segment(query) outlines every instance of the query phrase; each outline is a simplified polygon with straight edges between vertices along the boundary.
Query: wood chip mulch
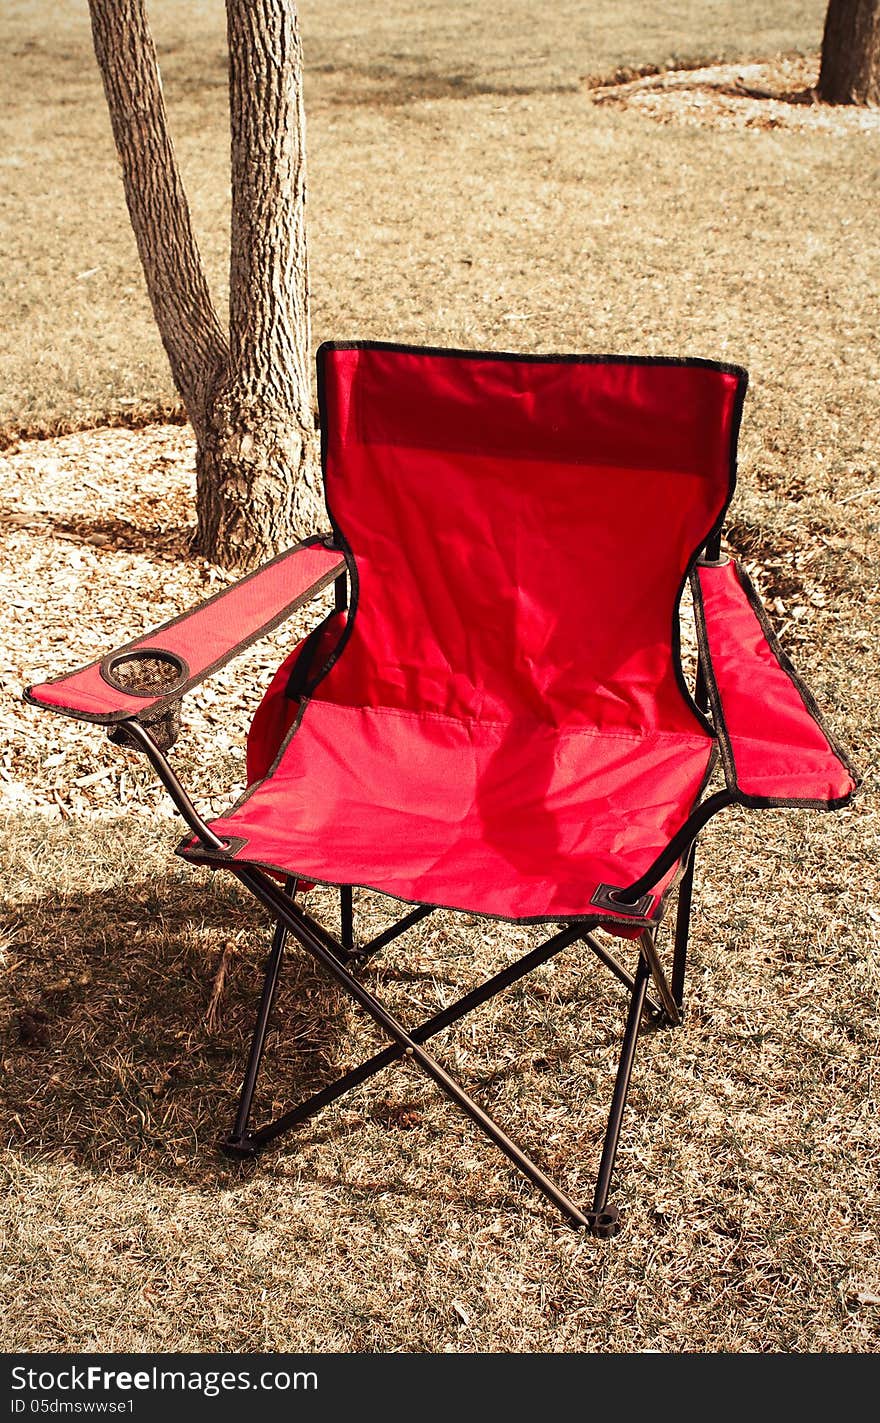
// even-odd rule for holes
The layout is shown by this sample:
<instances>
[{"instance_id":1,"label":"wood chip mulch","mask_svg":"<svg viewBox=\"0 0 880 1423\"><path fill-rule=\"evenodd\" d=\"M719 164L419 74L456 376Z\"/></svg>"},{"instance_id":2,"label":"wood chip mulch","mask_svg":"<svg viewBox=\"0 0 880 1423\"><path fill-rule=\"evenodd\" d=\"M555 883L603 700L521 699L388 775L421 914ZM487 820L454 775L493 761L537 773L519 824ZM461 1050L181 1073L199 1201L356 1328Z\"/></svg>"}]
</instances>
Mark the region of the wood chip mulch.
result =
<instances>
[{"instance_id":1,"label":"wood chip mulch","mask_svg":"<svg viewBox=\"0 0 880 1423\"><path fill-rule=\"evenodd\" d=\"M845 135L857 132L880 132L880 110L853 106L832 106L819 102L815 87L818 80L819 56L788 55L751 63L714 64L697 68L669 69L656 74L618 75L609 82L586 80L586 88L593 103L627 108L664 124L676 123L726 129L758 128Z\"/></svg>"},{"instance_id":2,"label":"wood chip mulch","mask_svg":"<svg viewBox=\"0 0 880 1423\"><path fill-rule=\"evenodd\" d=\"M191 429L177 425L155 425L137 429L108 428L21 443L0 457L0 599L7 609L0 661L0 812L38 812L52 819L129 812L172 814L170 806L143 759L110 745L102 728L47 713L24 703L24 686L76 669L201 601L234 577L193 553L195 495L194 444ZM202 808L216 814L243 790L245 733L262 691L292 641L317 618L314 607L280 629L185 697L184 735L172 755Z\"/></svg>"}]
</instances>

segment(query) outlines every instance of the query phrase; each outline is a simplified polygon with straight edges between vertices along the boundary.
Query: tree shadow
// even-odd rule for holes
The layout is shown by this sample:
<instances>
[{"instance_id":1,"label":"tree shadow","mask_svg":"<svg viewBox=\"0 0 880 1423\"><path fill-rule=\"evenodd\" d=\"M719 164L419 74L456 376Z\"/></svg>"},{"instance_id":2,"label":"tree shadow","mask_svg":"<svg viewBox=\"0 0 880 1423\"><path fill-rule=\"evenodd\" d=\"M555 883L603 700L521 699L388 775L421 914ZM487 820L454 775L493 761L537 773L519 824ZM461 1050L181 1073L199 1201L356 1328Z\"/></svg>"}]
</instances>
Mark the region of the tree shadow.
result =
<instances>
[{"instance_id":1,"label":"tree shadow","mask_svg":"<svg viewBox=\"0 0 880 1423\"><path fill-rule=\"evenodd\" d=\"M503 76L488 77L480 66L464 64L442 72L435 63L426 65L400 55L395 62L361 63L341 63L336 59L315 62L309 66L309 79L313 89L313 101L317 107L340 106L348 108L356 106L392 109L427 100L467 100L484 96L519 97L537 94L574 92L576 84L561 82L547 84L513 81Z\"/></svg>"},{"instance_id":2,"label":"tree shadow","mask_svg":"<svg viewBox=\"0 0 880 1423\"><path fill-rule=\"evenodd\" d=\"M176 882L170 877L112 889L36 898L14 911L9 926L13 958L0 983L0 1043L5 1071L0 1097L0 1135L12 1150L32 1158L62 1160L104 1171L137 1169L207 1189L240 1178L243 1167L224 1159L216 1147L232 1126L255 1015L271 928L266 915L233 884L220 890L197 880ZM255 1121L309 1093L342 1070L351 1014L350 1002L308 957L288 954L273 1015L256 1106ZM212 986L225 950L227 969L214 1030L205 1022Z\"/></svg>"},{"instance_id":3,"label":"tree shadow","mask_svg":"<svg viewBox=\"0 0 880 1423\"><path fill-rule=\"evenodd\" d=\"M701 86L705 91L719 93L732 98L749 98L761 100L771 100L782 103L804 105L814 105L821 102L814 86L800 87L793 89L781 86L775 88L769 87L750 86L741 81L729 83L720 82Z\"/></svg>"},{"instance_id":4,"label":"tree shadow","mask_svg":"<svg viewBox=\"0 0 880 1423\"><path fill-rule=\"evenodd\" d=\"M71 518L52 517L49 522L52 533L101 549L146 555L157 561L179 563L191 554L196 527L185 525L150 525L148 515L143 524L119 517L107 517L87 519L78 516Z\"/></svg>"},{"instance_id":5,"label":"tree shadow","mask_svg":"<svg viewBox=\"0 0 880 1423\"><path fill-rule=\"evenodd\" d=\"M20 511L0 502L0 518L10 526L114 552L143 554L162 562L178 563L191 553L196 531L195 524L170 522L166 503L159 496L145 495L134 503L129 519L117 516L56 515L46 511Z\"/></svg>"}]
</instances>

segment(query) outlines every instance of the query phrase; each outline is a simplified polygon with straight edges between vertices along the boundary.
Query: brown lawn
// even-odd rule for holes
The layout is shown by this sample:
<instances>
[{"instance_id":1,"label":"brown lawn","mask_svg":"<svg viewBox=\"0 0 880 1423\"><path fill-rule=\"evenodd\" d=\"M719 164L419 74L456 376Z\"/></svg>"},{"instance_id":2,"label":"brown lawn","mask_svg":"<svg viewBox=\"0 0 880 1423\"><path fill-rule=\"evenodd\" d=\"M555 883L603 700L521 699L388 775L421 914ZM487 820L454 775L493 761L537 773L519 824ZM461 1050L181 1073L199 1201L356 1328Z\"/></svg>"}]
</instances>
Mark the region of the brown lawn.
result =
<instances>
[{"instance_id":1,"label":"brown lawn","mask_svg":"<svg viewBox=\"0 0 880 1423\"><path fill-rule=\"evenodd\" d=\"M3 1348L11 1350L876 1352L880 1335L878 1220L878 672L878 136L875 118L811 104L822 3L722 4L679 6L676 31L640 3L476 6L302 4L308 77L314 339L368 337L502 349L690 354L738 361L751 371L730 540L758 582L790 652L865 777L858 801L842 814L727 811L701 839L686 1024L641 1042L612 1199L627 1215L623 1235L603 1243L574 1234L407 1068L394 1068L251 1167L232 1166L214 1148L232 1112L266 939L234 885L185 868L169 854L178 831L140 762L92 731L24 707L20 686L105 651L212 590L225 575L192 557L192 445L184 425L107 428L175 406L136 266L80 6L69 1L36 31L30 4L11 4L5 40L5 244L0 577L6 602L0 756L5 904L0 955L2 1201ZM441 1056L581 1200L590 1196L624 1006L614 984L574 950L439 1041ZM224 296L226 197L222 40L213 6L153 3L172 118L218 303ZM539 933L446 913L428 920L365 969L366 979L411 1022L524 950ZM374 1034L309 967L293 957L278 1002L262 1105L284 1104L375 1047ZM176 760L202 806L218 809L241 782L247 719L293 628L193 695ZM366 893L358 901L367 933L386 923L392 907ZM207 1013L219 963L229 967L215 1017ZM313 908L335 922L330 893L315 890Z\"/></svg>"}]
</instances>

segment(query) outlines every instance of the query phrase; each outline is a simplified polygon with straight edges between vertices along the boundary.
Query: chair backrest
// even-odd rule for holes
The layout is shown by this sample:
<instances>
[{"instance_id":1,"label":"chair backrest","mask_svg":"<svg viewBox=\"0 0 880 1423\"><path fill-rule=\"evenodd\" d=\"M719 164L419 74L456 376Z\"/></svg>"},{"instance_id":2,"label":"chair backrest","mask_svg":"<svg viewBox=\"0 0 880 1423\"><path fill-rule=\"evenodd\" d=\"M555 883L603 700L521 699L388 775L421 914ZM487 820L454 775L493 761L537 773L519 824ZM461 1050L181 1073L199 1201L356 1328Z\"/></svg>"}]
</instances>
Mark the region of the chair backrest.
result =
<instances>
[{"instance_id":1,"label":"chair backrest","mask_svg":"<svg viewBox=\"0 0 880 1423\"><path fill-rule=\"evenodd\" d=\"M678 603L688 568L720 521L733 492L737 433L747 376L736 367L695 360L601 357L535 357L448 352L371 343L324 345L318 358L325 492L330 518L353 563L353 616L343 653L315 693L329 700L493 721L527 720L628 731L697 729L698 722L682 679L678 653Z\"/></svg>"}]
</instances>

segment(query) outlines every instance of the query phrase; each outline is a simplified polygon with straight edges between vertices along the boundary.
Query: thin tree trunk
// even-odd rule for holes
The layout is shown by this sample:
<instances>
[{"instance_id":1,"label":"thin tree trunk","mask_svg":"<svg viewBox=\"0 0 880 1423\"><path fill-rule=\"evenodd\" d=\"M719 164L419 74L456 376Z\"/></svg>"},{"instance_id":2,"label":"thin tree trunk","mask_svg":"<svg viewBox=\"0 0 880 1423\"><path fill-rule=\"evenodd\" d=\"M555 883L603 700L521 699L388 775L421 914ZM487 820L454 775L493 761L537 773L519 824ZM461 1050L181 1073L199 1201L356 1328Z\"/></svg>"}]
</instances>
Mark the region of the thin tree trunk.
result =
<instances>
[{"instance_id":1,"label":"thin tree trunk","mask_svg":"<svg viewBox=\"0 0 880 1423\"><path fill-rule=\"evenodd\" d=\"M827 11L823 38L820 74L817 89L821 100L834 104L880 105L880 0L830 0Z\"/></svg>"},{"instance_id":2,"label":"thin tree trunk","mask_svg":"<svg viewBox=\"0 0 880 1423\"><path fill-rule=\"evenodd\" d=\"M182 398L199 443L205 438L209 392L229 360L227 343L213 307L169 131L156 54L143 0L89 0L94 46L108 104L114 137L121 164L125 195L154 314L176 386Z\"/></svg>"},{"instance_id":3,"label":"thin tree trunk","mask_svg":"<svg viewBox=\"0 0 880 1423\"><path fill-rule=\"evenodd\" d=\"M198 457L201 541L225 562L253 562L325 522L319 493L317 443L312 404L309 294L305 218L305 136L302 94L302 58L294 0L227 0L230 84L232 212L230 280L230 375L214 392L207 437Z\"/></svg>"},{"instance_id":4,"label":"thin tree trunk","mask_svg":"<svg viewBox=\"0 0 880 1423\"><path fill-rule=\"evenodd\" d=\"M304 130L301 53L294 0L227 0L232 148L232 209L229 343L214 310L168 128L156 53L143 0L89 0L94 43L121 163L125 194L156 322L197 440L198 547L209 557L228 566L255 564L326 523L320 487L310 376L309 288L306 255Z\"/></svg>"}]
</instances>

